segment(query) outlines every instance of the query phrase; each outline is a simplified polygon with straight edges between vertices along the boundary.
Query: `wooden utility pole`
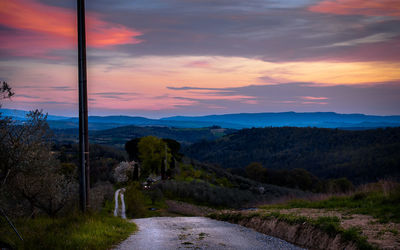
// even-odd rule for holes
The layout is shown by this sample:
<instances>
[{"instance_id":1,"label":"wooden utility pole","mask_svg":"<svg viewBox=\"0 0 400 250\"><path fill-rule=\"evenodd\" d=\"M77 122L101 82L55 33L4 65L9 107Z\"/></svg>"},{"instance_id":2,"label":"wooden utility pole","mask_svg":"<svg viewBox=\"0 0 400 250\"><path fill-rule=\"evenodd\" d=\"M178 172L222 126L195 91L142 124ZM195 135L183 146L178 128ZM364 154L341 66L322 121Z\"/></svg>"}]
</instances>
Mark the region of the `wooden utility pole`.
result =
<instances>
[{"instance_id":1,"label":"wooden utility pole","mask_svg":"<svg viewBox=\"0 0 400 250\"><path fill-rule=\"evenodd\" d=\"M90 174L89 161L88 125L88 112L87 89L87 76L86 53L86 42L85 19L85 0L77 0L78 46L78 58L79 90L79 139L80 179L80 208L84 213L89 205Z\"/></svg>"}]
</instances>

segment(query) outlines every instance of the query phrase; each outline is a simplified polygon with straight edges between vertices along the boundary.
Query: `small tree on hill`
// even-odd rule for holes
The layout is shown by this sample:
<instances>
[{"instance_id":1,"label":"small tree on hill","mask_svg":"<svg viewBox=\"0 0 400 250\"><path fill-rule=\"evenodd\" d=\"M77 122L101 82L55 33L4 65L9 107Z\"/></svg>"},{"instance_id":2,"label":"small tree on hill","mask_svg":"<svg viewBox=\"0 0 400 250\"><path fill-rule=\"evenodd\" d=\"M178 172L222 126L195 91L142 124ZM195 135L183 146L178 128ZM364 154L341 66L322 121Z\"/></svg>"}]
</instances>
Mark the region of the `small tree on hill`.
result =
<instances>
[{"instance_id":1,"label":"small tree on hill","mask_svg":"<svg viewBox=\"0 0 400 250\"><path fill-rule=\"evenodd\" d=\"M148 136L141 138L138 144L139 158L141 162L142 171L141 172L141 176L147 176L151 173L159 174L166 169L171 161L171 154L169 149L167 145L163 140L153 136ZM166 157L167 159L166 165L164 170L162 170L162 164Z\"/></svg>"}]
</instances>

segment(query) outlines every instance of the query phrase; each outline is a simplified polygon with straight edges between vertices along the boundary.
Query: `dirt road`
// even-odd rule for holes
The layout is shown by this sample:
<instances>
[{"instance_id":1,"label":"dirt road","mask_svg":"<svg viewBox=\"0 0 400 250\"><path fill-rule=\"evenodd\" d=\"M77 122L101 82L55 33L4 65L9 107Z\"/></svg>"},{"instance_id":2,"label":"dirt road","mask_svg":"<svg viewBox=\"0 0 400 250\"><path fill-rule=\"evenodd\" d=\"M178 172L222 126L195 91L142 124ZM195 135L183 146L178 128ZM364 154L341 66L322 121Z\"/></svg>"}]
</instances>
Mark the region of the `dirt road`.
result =
<instances>
[{"instance_id":1,"label":"dirt road","mask_svg":"<svg viewBox=\"0 0 400 250\"><path fill-rule=\"evenodd\" d=\"M154 217L152 218L136 219L132 221L138 225L139 231L132 235L118 246L115 249L125 250L130 249L166 249L226 249L303 249L279 239L259 233L253 230L237 225L224 222L218 221L203 217Z\"/></svg>"}]
</instances>

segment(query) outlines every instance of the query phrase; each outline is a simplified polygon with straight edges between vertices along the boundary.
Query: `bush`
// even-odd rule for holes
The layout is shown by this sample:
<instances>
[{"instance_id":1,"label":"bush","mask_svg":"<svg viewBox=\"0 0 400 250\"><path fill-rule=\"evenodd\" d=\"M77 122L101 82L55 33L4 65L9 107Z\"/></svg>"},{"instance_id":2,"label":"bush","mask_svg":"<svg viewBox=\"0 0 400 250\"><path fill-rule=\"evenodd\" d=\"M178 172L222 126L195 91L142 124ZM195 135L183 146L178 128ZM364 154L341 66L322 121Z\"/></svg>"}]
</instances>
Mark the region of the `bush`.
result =
<instances>
[{"instance_id":1,"label":"bush","mask_svg":"<svg viewBox=\"0 0 400 250\"><path fill-rule=\"evenodd\" d=\"M146 212L145 203L145 198L140 189L140 184L136 182L133 182L127 187L125 192L124 195L126 207L126 212L128 217L136 218L145 216Z\"/></svg>"},{"instance_id":2,"label":"bush","mask_svg":"<svg viewBox=\"0 0 400 250\"><path fill-rule=\"evenodd\" d=\"M90 189L90 197L89 195L91 209L95 211L100 211L107 201L111 201L113 200L114 192L113 185L109 182L99 182L94 185L94 187Z\"/></svg>"},{"instance_id":3,"label":"bush","mask_svg":"<svg viewBox=\"0 0 400 250\"><path fill-rule=\"evenodd\" d=\"M151 200L151 204L154 205L156 201L159 201L163 199L163 195L161 191L161 190L157 187L150 190L146 193L149 197Z\"/></svg>"},{"instance_id":4,"label":"bush","mask_svg":"<svg viewBox=\"0 0 400 250\"><path fill-rule=\"evenodd\" d=\"M157 184L158 186L167 198L180 200L197 203L203 205L209 205L217 207L240 207L252 201L256 200L255 196L252 192L248 191L241 190L234 188L227 188L219 186L215 186L201 181L194 181L189 182L169 181Z\"/></svg>"}]
</instances>

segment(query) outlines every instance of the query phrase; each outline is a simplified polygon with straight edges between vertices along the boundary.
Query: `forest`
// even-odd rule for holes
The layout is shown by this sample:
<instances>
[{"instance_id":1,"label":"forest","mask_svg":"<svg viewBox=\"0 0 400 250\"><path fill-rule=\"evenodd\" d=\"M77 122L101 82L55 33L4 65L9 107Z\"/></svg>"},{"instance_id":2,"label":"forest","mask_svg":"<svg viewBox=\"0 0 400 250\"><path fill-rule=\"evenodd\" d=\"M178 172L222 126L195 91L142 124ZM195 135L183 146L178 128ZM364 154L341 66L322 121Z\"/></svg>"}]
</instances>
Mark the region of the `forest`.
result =
<instances>
[{"instance_id":1,"label":"forest","mask_svg":"<svg viewBox=\"0 0 400 250\"><path fill-rule=\"evenodd\" d=\"M260 128L244 129L212 141L201 141L184 148L183 153L188 156L203 162L212 163L231 170L236 173L244 174L244 168L253 162L258 162L265 168L273 173L274 170L286 171L300 168L308 171L317 177L326 179L345 177L355 183L362 183L374 181L385 178L399 178L400 172L400 128L390 128L355 131L335 129L289 127L276 128Z\"/></svg>"}]
</instances>

